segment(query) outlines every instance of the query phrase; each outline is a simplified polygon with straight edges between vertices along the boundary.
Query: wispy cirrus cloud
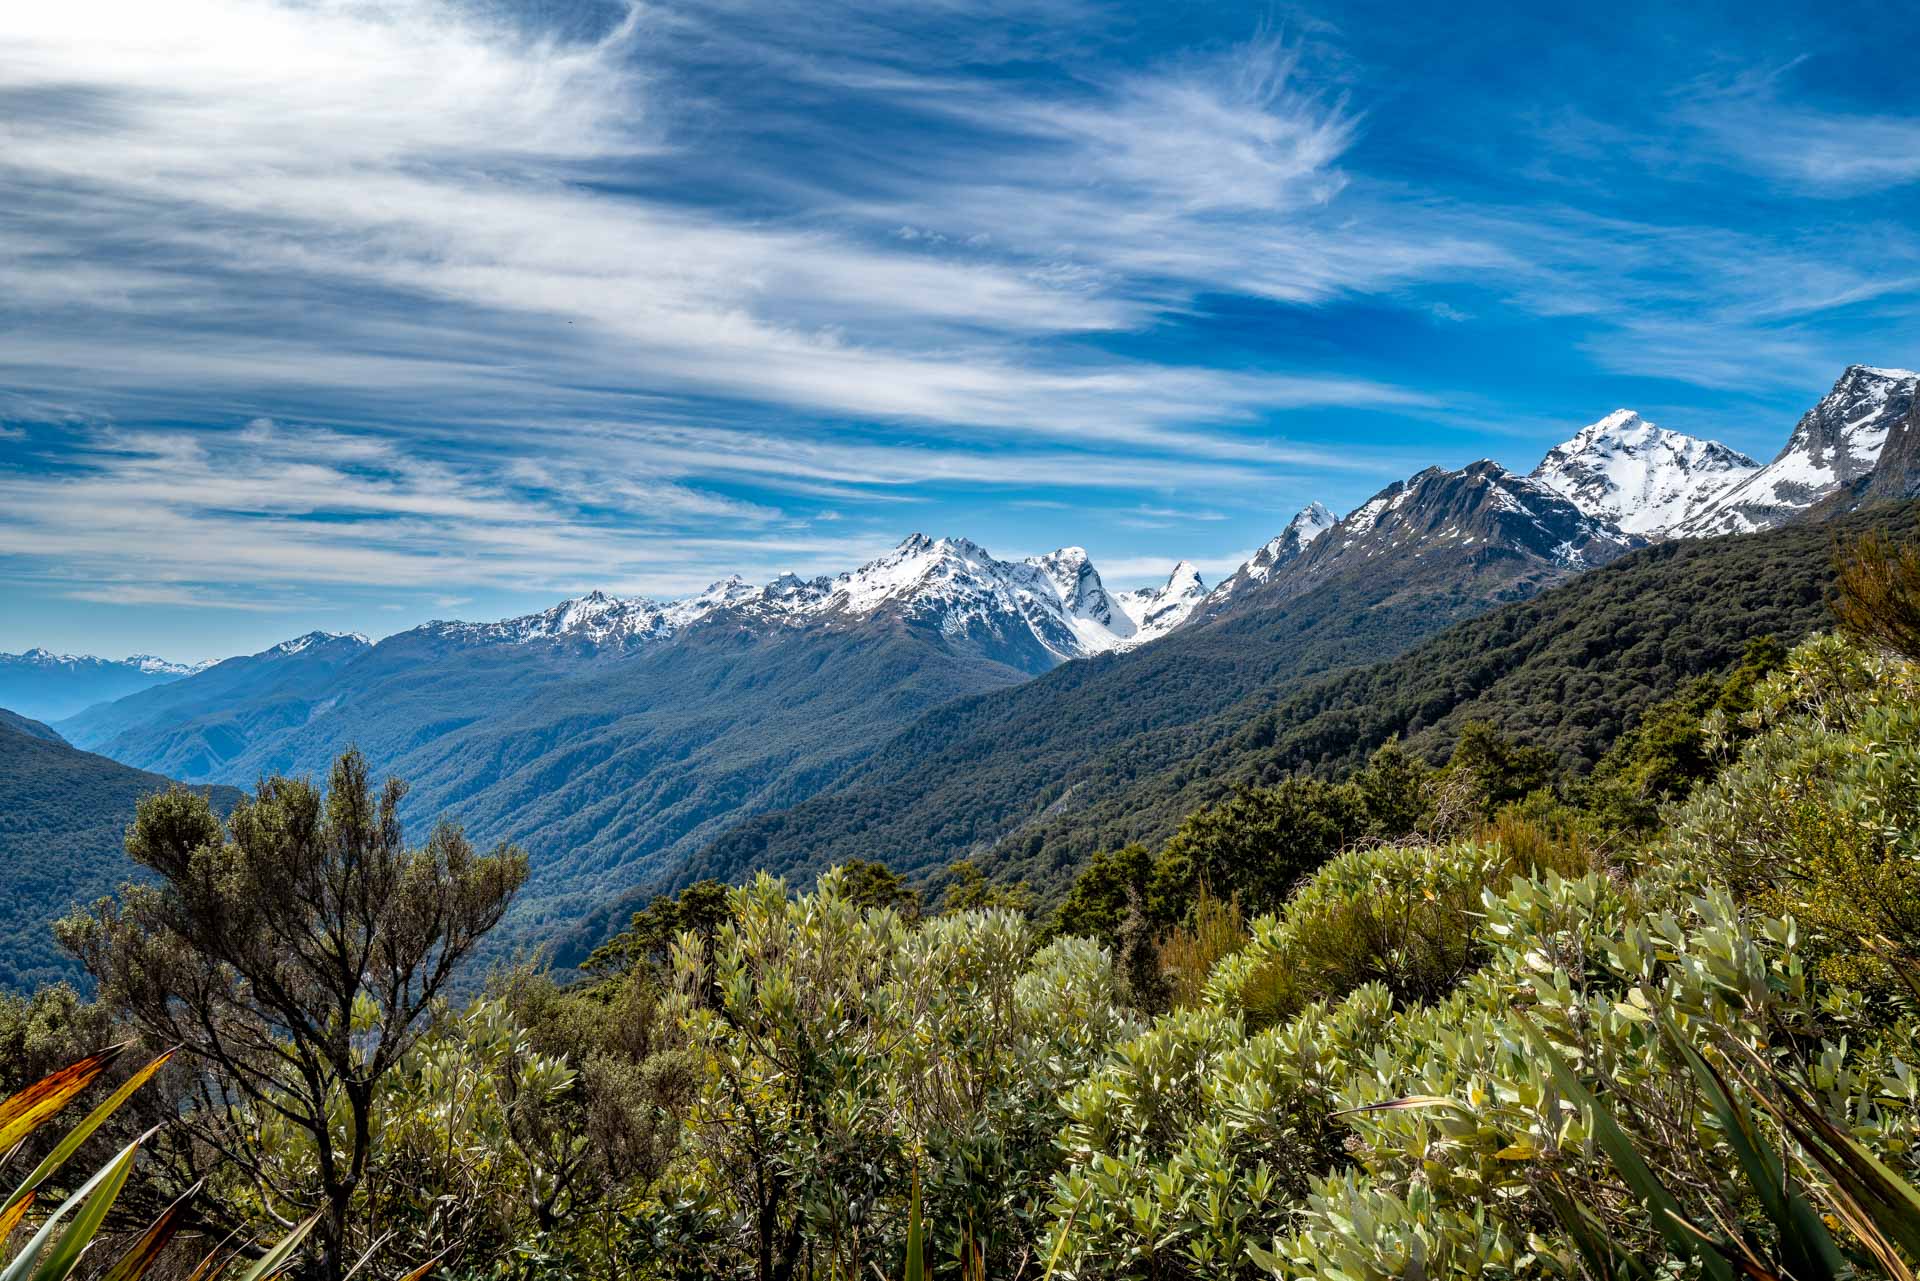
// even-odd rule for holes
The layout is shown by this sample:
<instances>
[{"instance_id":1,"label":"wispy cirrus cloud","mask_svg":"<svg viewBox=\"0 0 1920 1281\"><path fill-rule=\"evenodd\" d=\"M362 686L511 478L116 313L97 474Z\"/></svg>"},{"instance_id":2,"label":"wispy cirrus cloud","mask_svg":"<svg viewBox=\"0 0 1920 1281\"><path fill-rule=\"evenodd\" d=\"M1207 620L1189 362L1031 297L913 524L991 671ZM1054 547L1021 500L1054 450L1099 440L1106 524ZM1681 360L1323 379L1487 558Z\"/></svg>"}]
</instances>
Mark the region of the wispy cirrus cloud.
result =
<instances>
[{"instance_id":1,"label":"wispy cirrus cloud","mask_svg":"<svg viewBox=\"0 0 1920 1281\"><path fill-rule=\"evenodd\" d=\"M1047 142L1016 182L1026 214L1049 222L1048 238L1098 237L1085 267L1051 260L1070 245L1014 247L1003 231L991 254L933 255L843 219L748 218L684 198L679 181L709 164L652 109L659 81L671 81L672 20L636 8L596 39L563 43L458 8L399 0L295 6L266 0L189 0L164 12L136 3L34 8L1 20L0 90L12 105L3 168L17 197L4 282L50 321L0 359L10 377L71 390L110 368L113 381L144 393L353 386L427 396L449 387L549 400L618 381L660 393L736 397L817 411L1072 435L1097 422L1106 436L1167 446L1165 428L1285 403L1378 403L1393 391L1345 379L1243 374L1096 358L1036 359L1031 340L1140 327L1167 299L1113 273L1146 271L1167 279L1202 271L1196 249L1142 248L1219 208L1282 217L1331 177L1349 125L1287 90L1288 67L1277 49L1252 50L1223 78L1188 70L1130 80L1110 94L1028 104L1022 129ZM1124 231L1098 190L1116 182L1170 213ZM1062 162L1083 194L1075 206L1036 185Z\"/></svg>"},{"instance_id":2,"label":"wispy cirrus cloud","mask_svg":"<svg viewBox=\"0 0 1920 1281\"><path fill-rule=\"evenodd\" d=\"M1682 107L1681 118L1703 138L1714 159L1786 184L1798 194L1821 199L1841 199L1920 182L1920 114L1893 114L1825 109L1782 96L1784 85L1801 59L1785 66L1744 73L1723 84L1703 84Z\"/></svg>"},{"instance_id":3,"label":"wispy cirrus cloud","mask_svg":"<svg viewBox=\"0 0 1920 1281\"><path fill-rule=\"evenodd\" d=\"M0 572L108 604L294 606L368 585L482 601L598 585L671 593L725 573L839 568L926 519L986 523L1011 544L1040 524L1064 540L1118 544L1117 579L1159 574L1161 543L1225 569L1310 496L1337 502L1431 461L1458 461L1612 407L1614 379L1781 398L1823 385L1846 359L1911 360L1862 343L1909 331L1920 297L1915 223L1891 204L1913 175L1912 123L1895 103L1813 106L1784 75L1699 80L1699 60L1596 51L1591 85L1523 72L1532 57L1487 59L1484 94L1420 44L1330 3L1327 22L1295 12L1278 33L1206 7L1178 18L1122 0L829 0L803 7L744 0L479 4L456 0L84 0L0 8ZM1841 192L1881 196L1872 216L1792 218L1777 204ZM1715 49L1715 67L1781 65L1765 48ZM1474 39L1496 47L1507 27L1479 15Z\"/></svg>"},{"instance_id":4,"label":"wispy cirrus cloud","mask_svg":"<svg viewBox=\"0 0 1920 1281\"><path fill-rule=\"evenodd\" d=\"M283 613L303 599L370 587L442 595L450 584L527 592L603 587L650 594L689 592L730 571L757 577L838 570L880 552L895 536L822 510L813 520L792 520L781 507L713 488L729 478L750 480L761 491L858 496L937 483L1004 489L1022 482L993 450L841 442L680 424L584 426L571 434L567 451L500 447L487 455L428 456L420 443L328 426L255 419L227 432L186 432L101 426L63 440L53 467L0 467L0 561L74 599L125 605L195 605ZM1022 462L1055 473L1065 488L1093 490L1256 485L1275 473L1245 463L1202 459L1132 461L1095 454L1038 451ZM1271 463L1315 457L1277 452Z\"/></svg>"}]
</instances>

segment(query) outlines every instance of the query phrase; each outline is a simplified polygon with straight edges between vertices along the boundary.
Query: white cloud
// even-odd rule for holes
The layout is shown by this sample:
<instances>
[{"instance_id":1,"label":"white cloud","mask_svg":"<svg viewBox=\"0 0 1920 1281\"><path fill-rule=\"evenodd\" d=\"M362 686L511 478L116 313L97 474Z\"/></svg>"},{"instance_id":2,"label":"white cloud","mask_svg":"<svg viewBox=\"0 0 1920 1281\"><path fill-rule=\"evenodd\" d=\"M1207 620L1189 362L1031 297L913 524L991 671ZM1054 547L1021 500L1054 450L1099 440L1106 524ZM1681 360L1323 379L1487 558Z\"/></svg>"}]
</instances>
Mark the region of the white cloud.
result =
<instances>
[{"instance_id":1,"label":"white cloud","mask_svg":"<svg viewBox=\"0 0 1920 1281\"><path fill-rule=\"evenodd\" d=\"M1920 117L1826 111L1782 98L1779 92L1791 66L1772 73L1739 77L1729 85L1705 89L1685 105L1680 117L1698 132L1717 160L1788 185L1797 193L1818 198L1839 199L1920 182Z\"/></svg>"},{"instance_id":2,"label":"white cloud","mask_svg":"<svg viewBox=\"0 0 1920 1281\"><path fill-rule=\"evenodd\" d=\"M70 598L120 604L282 609L295 588L315 600L345 592L388 591L458 600L479 591L564 592L599 586L658 595L693 590L731 571L762 579L790 569L811 573L839 570L876 554L893 538L820 511L821 535L770 505L717 491L690 478L737 478L761 491L834 490L854 498L934 484L998 488L1030 484L1034 468L1060 486L1138 492L1205 485L1255 489L1276 475L1287 454L1277 450L1269 468L1221 459L1138 459L1037 449L1012 470L996 451L844 442L685 425L597 424L569 434L568 448L535 454L508 438L487 456L428 457L416 442L329 427L256 419L228 432L99 427L68 436L58 471L0 466L0 559Z\"/></svg>"},{"instance_id":3,"label":"white cloud","mask_svg":"<svg viewBox=\"0 0 1920 1281\"><path fill-rule=\"evenodd\" d=\"M19 210L0 284L46 319L0 359L12 380L79 395L102 382L146 394L383 389L428 400L443 389L572 405L594 386L734 397L861 417L981 425L1029 433L1209 448L1202 424L1277 404L1394 403L1405 395L1350 380L1217 373L1137 362L1036 360L1029 340L1140 326L1169 301L1164 279L1144 291L1113 271L1213 284L1230 226L1187 248L1167 248L1182 224L1220 211L1274 219L1339 187L1327 168L1348 140L1352 122L1294 92L1282 51L1257 47L1234 61L1139 77L1082 102L1031 102L1015 117L1041 147L1010 159L1042 239L1088 241L1092 270L1036 259L994 219L1009 253L949 254L902 243L862 224L738 217L684 204L670 178L700 158L655 115L656 80L672 76L671 14L654 25L642 10L592 44L532 36L467 9L408 0L183 0L178 6L100 0L76 5L9 7L0 17L0 91L13 107L1 165ZM1277 241L1240 248L1314 258L1315 291L1342 269L1311 243L1286 250ZM1060 150L1077 189L1047 188ZM1098 194L1116 186L1125 211ZM972 199L1001 200L983 183Z\"/></svg>"}]
</instances>

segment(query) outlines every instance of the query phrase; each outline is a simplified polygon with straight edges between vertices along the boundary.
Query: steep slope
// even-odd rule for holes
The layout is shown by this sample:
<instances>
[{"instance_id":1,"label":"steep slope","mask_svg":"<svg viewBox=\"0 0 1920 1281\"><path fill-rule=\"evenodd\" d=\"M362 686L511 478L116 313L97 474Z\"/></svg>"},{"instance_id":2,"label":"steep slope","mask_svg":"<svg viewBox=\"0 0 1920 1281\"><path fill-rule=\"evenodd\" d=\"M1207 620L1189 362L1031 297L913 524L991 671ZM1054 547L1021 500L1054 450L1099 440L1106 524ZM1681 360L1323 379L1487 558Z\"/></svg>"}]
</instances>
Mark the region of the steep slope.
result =
<instances>
[{"instance_id":1,"label":"steep slope","mask_svg":"<svg viewBox=\"0 0 1920 1281\"><path fill-rule=\"evenodd\" d=\"M57 744L65 744L65 740L49 726L39 721L26 717L4 708L0 708L0 728L30 737Z\"/></svg>"},{"instance_id":2,"label":"steep slope","mask_svg":"<svg viewBox=\"0 0 1920 1281\"><path fill-rule=\"evenodd\" d=\"M225 780L232 762L263 735L306 722L339 672L372 648L364 636L312 632L253 655L228 659L194 674L88 710L59 722L56 727L74 745L144 769L191 782Z\"/></svg>"},{"instance_id":3,"label":"steep slope","mask_svg":"<svg viewBox=\"0 0 1920 1281\"><path fill-rule=\"evenodd\" d=\"M1434 467L1391 485L1331 526L1318 525L1325 508L1308 508L1277 539L1199 605L1189 625L1252 609L1269 608L1339 578L1371 580L1386 604L1438 595L1474 600L1518 599L1565 575L1603 562L1644 541L1601 519L1588 516L1556 492L1486 459L1455 471ZM1258 563L1272 552L1269 566Z\"/></svg>"},{"instance_id":4,"label":"steep slope","mask_svg":"<svg viewBox=\"0 0 1920 1281\"><path fill-rule=\"evenodd\" d=\"M942 701L1016 684L1069 658L1118 647L1136 630L1081 549L1068 548L1026 561L999 561L971 541L914 536L860 568L808 581L788 576L758 588L730 578L687 600L663 604L592 594L529 616L492 623L436 622L353 650L327 669L286 666L327 649L318 641L217 667L166 691L153 691L70 723L140 765L164 763L192 776L243 783L272 772L320 775L348 743L414 786L405 811L410 823L450 814L481 840L515 839L533 854L533 877L498 941L525 938L680 864L690 850L738 818L803 799L864 758L875 745Z\"/></svg>"},{"instance_id":5,"label":"steep slope","mask_svg":"<svg viewBox=\"0 0 1920 1281\"><path fill-rule=\"evenodd\" d=\"M1183 624L1208 591L1197 568L1183 559L1172 570L1166 583L1157 588L1143 588L1117 594L1115 600L1134 625L1130 643L1141 644L1165 635Z\"/></svg>"},{"instance_id":6,"label":"steep slope","mask_svg":"<svg viewBox=\"0 0 1920 1281\"><path fill-rule=\"evenodd\" d=\"M1434 564L1445 567L1436 577L1451 590L1502 592L1535 590L1544 580L1603 563L1640 542L1608 522L1588 516L1554 491L1486 459L1454 472L1432 467L1385 489L1313 540L1285 570L1236 600L1236 608L1299 594L1326 580L1408 560L1420 562L1420 571L1405 579L1406 590L1425 593Z\"/></svg>"},{"instance_id":7,"label":"steep slope","mask_svg":"<svg viewBox=\"0 0 1920 1281\"><path fill-rule=\"evenodd\" d=\"M1759 463L1715 441L1704 440L1655 426L1630 410L1619 409L1592 424L1549 452L1529 477L1561 494L1586 514L1613 522L1627 532L1651 536L1663 534L1698 516L1720 496L1759 469Z\"/></svg>"},{"instance_id":8,"label":"steep slope","mask_svg":"<svg viewBox=\"0 0 1920 1281\"><path fill-rule=\"evenodd\" d=\"M1892 427L1910 412L1919 375L1911 371L1855 365L1849 366L1826 396L1802 417L1784 448L1770 463L1730 489L1673 531L1682 536L1698 537L1771 528L1803 514L1828 495L1871 473Z\"/></svg>"},{"instance_id":9,"label":"steep slope","mask_svg":"<svg viewBox=\"0 0 1920 1281\"><path fill-rule=\"evenodd\" d=\"M1920 395L1916 397L1907 414L1891 427L1885 443L1872 471L1835 491L1809 511L1807 519L1815 521L1828 520L1878 503L1895 502L1920 496Z\"/></svg>"},{"instance_id":10,"label":"steep slope","mask_svg":"<svg viewBox=\"0 0 1920 1281\"><path fill-rule=\"evenodd\" d=\"M756 867L803 875L850 857L882 858L903 871L922 872L1006 842L1017 848L1034 826L1181 760L1193 747L1186 733L1256 690L1398 653L1417 640L1503 600L1523 598L1585 566L1622 553L1634 540L1572 508L1564 499L1488 462L1454 472L1432 470L1391 486L1261 580L1251 580L1209 621L1191 623L1152 645L1064 666L1026 685L942 706L884 745L830 788L797 806L740 824L698 853L680 877L734 877Z\"/></svg>"},{"instance_id":11,"label":"steep slope","mask_svg":"<svg viewBox=\"0 0 1920 1281\"><path fill-rule=\"evenodd\" d=\"M202 668L170 662L148 655L135 655L123 660L58 654L36 647L21 654L0 654L0 703L15 710L21 715L50 721L68 717L98 703L106 702L187 676Z\"/></svg>"},{"instance_id":12,"label":"steep slope","mask_svg":"<svg viewBox=\"0 0 1920 1281\"><path fill-rule=\"evenodd\" d=\"M1271 782L1292 771L1344 772L1393 735L1432 760L1442 759L1467 721L1486 720L1511 737L1554 749L1568 768L1584 769L1645 709L1692 677L1729 668L1754 637L1794 640L1829 623L1824 594L1832 580L1831 538L1878 527L1904 538L1920 537L1920 503L1885 504L1822 527L1801 523L1737 539L1663 541L1542 594L1451 627L1392 660L1303 683L1275 682L1179 734L1186 752L1157 772L1130 771L1128 782L1061 810L985 855L997 872L1050 884L1097 849L1164 839L1191 811L1220 799L1244 782ZM1130 755L1091 759L1062 789L1083 791L1081 779L1127 768L1141 748L1130 744Z\"/></svg>"},{"instance_id":13,"label":"steep slope","mask_svg":"<svg viewBox=\"0 0 1920 1281\"><path fill-rule=\"evenodd\" d=\"M1027 672L953 649L934 627L897 618L878 618L823 635L819 626L772 633L714 628L610 667L553 684L509 712L442 733L399 752L381 750L380 760L413 783L412 814L456 813L478 838L517 840L533 855L533 877L504 928L506 937L547 936L637 885L654 882L684 863L690 852L731 824L767 809L802 801L869 756L876 745L929 710L958 697L1024 682ZM335 738L319 723L310 745L331 747Z\"/></svg>"},{"instance_id":14,"label":"steep slope","mask_svg":"<svg viewBox=\"0 0 1920 1281\"><path fill-rule=\"evenodd\" d=\"M1229 577L1221 582L1196 608L1203 616L1216 615L1226 610L1233 602L1254 591L1302 555L1313 542L1338 522L1332 510L1316 501L1296 514L1277 536L1271 539Z\"/></svg>"},{"instance_id":15,"label":"steep slope","mask_svg":"<svg viewBox=\"0 0 1920 1281\"><path fill-rule=\"evenodd\" d=\"M20 992L61 978L76 979L80 971L55 947L48 924L75 906L107 894L136 873L121 844L139 798L169 785L167 779L70 747L43 724L0 710L0 881L9 889L0 910L0 990ZM231 788L215 788L211 793L219 809L229 810L240 794Z\"/></svg>"}]
</instances>

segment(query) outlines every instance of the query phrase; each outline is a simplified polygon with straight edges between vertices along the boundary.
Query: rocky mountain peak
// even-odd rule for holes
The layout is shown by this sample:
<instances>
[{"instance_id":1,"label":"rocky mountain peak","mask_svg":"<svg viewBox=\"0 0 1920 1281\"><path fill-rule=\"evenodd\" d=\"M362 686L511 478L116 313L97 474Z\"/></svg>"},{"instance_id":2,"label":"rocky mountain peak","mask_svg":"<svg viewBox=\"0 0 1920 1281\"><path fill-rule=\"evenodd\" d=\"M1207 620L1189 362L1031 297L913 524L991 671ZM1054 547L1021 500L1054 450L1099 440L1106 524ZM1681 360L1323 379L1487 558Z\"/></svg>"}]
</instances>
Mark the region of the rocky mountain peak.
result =
<instances>
[{"instance_id":1,"label":"rocky mountain peak","mask_svg":"<svg viewBox=\"0 0 1920 1281\"><path fill-rule=\"evenodd\" d=\"M1572 438L1550 450L1531 474L1531 479L1559 493L1587 515L1610 521L1632 534L1660 535L1685 523L1758 468L1757 462L1715 441L1705 440L1657 426L1630 409L1618 409L1580 430Z\"/></svg>"},{"instance_id":2,"label":"rocky mountain peak","mask_svg":"<svg viewBox=\"0 0 1920 1281\"><path fill-rule=\"evenodd\" d=\"M1134 629L1133 620L1106 589L1086 550L1077 546L1068 546L1042 556L1028 558L1025 563L1040 571L1054 587L1068 611L1077 617L1095 622L1123 636L1130 636Z\"/></svg>"},{"instance_id":3,"label":"rocky mountain peak","mask_svg":"<svg viewBox=\"0 0 1920 1281\"><path fill-rule=\"evenodd\" d=\"M1334 513L1322 503L1314 500L1294 515L1282 530L1265 544L1210 594L1206 612L1217 613L1229 603L1267 581L1278 571L1298 558L1303 552L1337 523Z\"/></svg>"},{"instance_id":4,"label":"rocky mountain peak","mask_svg":"<svg viewBox=\"0 0 1920 1281\"><path fill-rule=\"evenodd\" d=\"M1119 594L1115 599L1134 626L1132 641L1136 644L1157 638L1181 626L1207 594L1207 589L1196 566L1183 560L1177 563L1162 586L1137 589Z\"/></svg>"},{"instance_id":5,"label":"rocky mountain peak","mask_svg":"<svg viewBox=\"0 0 1920 1281\"><path fill-rule=\"evenodd\" d=\"M1920 376L1909 370L1850 364L1825 397L1803 415L1777 457L1723 493L1712 504L1674 531L1685 536L1704 536L1769 528L1797 517L1828 496L1851 486L1873 471L1892 428L1912 409Z\"/></svg>"}]
</instances>

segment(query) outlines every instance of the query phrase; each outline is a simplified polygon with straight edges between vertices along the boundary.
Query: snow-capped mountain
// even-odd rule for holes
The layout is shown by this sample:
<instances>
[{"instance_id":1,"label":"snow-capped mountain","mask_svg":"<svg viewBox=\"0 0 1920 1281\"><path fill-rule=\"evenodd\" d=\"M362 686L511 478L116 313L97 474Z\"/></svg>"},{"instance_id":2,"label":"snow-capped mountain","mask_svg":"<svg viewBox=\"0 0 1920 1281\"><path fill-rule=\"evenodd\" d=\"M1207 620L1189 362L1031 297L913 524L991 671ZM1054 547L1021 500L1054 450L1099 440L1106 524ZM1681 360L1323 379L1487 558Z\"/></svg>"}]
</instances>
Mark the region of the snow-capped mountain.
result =
<instances>
[{"instance_id":1,"label":"snow-capped mountain","mask_svg":"<svg viewBox=\"0 0 1920 1281\"><path fill-rule=\"evenodd\" d=\"M1269 580L1276 572L1300 557L1314 541L1336 525L1337 519L1333 512L1317 500L1297 513L1282 530L1213 590L1208 599L1208 612L1217 612L1229 602Z\"/></svg>"},{"instance_id":2,"label":"snow-capped mountain","mask_svg":"<svg viewBox=\"0 0 1920 1281\"><path fill-rule=\"evenodd\" d=\"M148 654L137 654L118 660L53 652L39 646L20 654L0 654L0 705L31 719L51 720L69 716L83 708L202 671L208 664L179 664Z\"/></svg>"},{"instance_id":3,"label":"snow-capped mountain","mask_svg":"<svg viewBox=\"0 0 1920 1281\"><path fill-rule=\"evenodd\" d=\"M70 667L101 669L127 669L145 675L176 677L202 670L211 663L186 664L170 661L151 654L135 654L119 660L107 659L91 655L57 654L42 647L35 647L17 655L0 653L0 662L12 663L43 668Z\"/></svg>"},{"instance_id":4,"label":"snow-capped mountain","mask_svg":"<svg viewBox=\"0 0 1920 1281\"><path fill-rule=\"evenodd\" d=\"M596 590L534 614L489 623L435 622L417 631L464 645L551 642L587 649L623 651L656 644L706 624L732 623L756 631L814 625L842 627L883 616L937 627L943 635L995 642L1037 643L1041 651L1022 666L1042 666L1119 647L1135 638L1138 624L1107 590L1084 548L1068 547L1021 561L1001 561L967 538L931 538L917 532L883 555L850 571L805 580L789 573L757 588L736 575L719 581L697 595L669 602L617 597Z\"/></svg>"},{"instance_id":5,"label":"snow-capped mountain","mask_svg":"<svg viewBox=\"0 0 1920 1281\"><path fill-rule=\"evenodd\" d=\"M966 538L933 538L916 533L882 556L855 569L806 581L787 575L737 603L743 617L794 626L812 624L842 626L881 617L936 627L946 637L1019 650L1036 643L1043 651L1016 664L1032 668L1115 648L1133 636L1134 622L1112 599L1083 549L1071 547L1021 561L1000 561Z\"/></svg>"},{"instance_id":6,"label":"snow-capped mountain","mask_svg":"<svg viewBox=\"0 0 1920 1281\"><path fill-rule=\"evenodd\" d=\"M1609 521L1589 515L1549 487L1486 459L1456 471L1432 467L1385 489L1337 523L1302 558L1302 569L1310 562L1317 573L1336 562L1378 558L1407 548L1423 552L1445 548L1484 549L1524 554L1565 569L1581 569L1609 560L1641 542Z\"/></svg>"},{"instance_id":7,"label":"snow-capped mountain","mask_svg":"<svg viewBox=\"0 0 1920 1281\"><path fill-rule=\"evenodd\" d=\"M1891 428L1872 472L1823 499L1809 515L1810 519L1830 518L1877 503L1908 500L1920 496L1920 395L1916 395L1908 413Z\"/></svg>"},{"instance_id":8,"label":"snow-capped mountain","mask_svg":"<svg viewBox=\"0 0 1920 1281\"><path fill-rule=\"evenodd\" d=\"M1145 588L1119 593L1114 599L1135 625L1131 643L1140 644L1167 634L1184 622L1208 592L1197 568L1183 559L1176 565L1165 584L1156 588Z\"/></svg>"},{"instance_id":9,"label":"snow-capped mountain","mask_svg":"<svg viewBox=\"0 0 1920 1281\"><path fill-rule=\"evenodd\" d=\"M622 647L664 640L712 613L755 596L757 591L736 574L715 583L696 595L665 603L642 598L621 598L596 590L577 598L570 598L540 612L492 622L433 622L418 630L437 637L473 644L524 644L539 641L570 642L589 647Z\"/></svg>"},{"instance_id":10,"label":"snow-capped mountain","mask_svg":"<svg viewBox=\"0 0 1920 1281\"><path fill-rule=\"evenodd\" d=\"M1576 572L1605 562L1646 541L1599 517L1589 516L1551 488L1485 459L1453 472L1435 466L1391 485L1328 527L1324 508L1304 511L1283 534L1209 596L1193 616L1198 620L1281 604L1335 581L1364 584L1365 590L1395 600L1437 594L1454 603L1515 598Z\"/></svg>"},{"instance_id":11,"label":"snow-capped mountain","mask_svg":"<svg viewBox=\"0 0 1920 1281\"><path fill-rule=\"evenodd\" d=\"M317 646L324 646L338 642L348 642L348 648L368 648L373 643L362 633L335 633L320 631L314 631L277 644L264 651L261 657L290 657L302 654ZM200 670L213 664L205 664Z\"/></svg>"},{"instance_id":12,"label":"snow-capped mountain","mask_svg":"<svg viewBox=\"0 0 1920 1281\"><path fill-rule=\"evenodd\" d=\"M1658 536L1687 523L1760 468L1756 461L1724 445L1659 427L1627 409L1619 409L1598 420L1549 452L1529 477L1562 495L1587 515L1610 521L1629 533Z\"/></svg>"},{"instance_id":13,"label":"snow-capped mountain","mask_svg":"<svg viewBox=\"0 0 1920 1281\"><path fill-rule=\"evenodd\" d=\"M1733 486L1672 532L1689 537L1745 532L1772 527L1804 513L1822 499L1868 475L1876 465L1891 428L1911 411L1920 377L1913 371L1856 365L1848 367L1830 392L1801 418L1784 448L1773 460Z\"/></svg>"},{"instance_id":14,"label":"snow-capped mountain","mask_svg":"<svg viewBox=\"0 0 1920 1281\"><path fill-rule=\"evenodd\" d=\"M1095 624L1121 638L1131 637L1136 628L1136 621L1105 588L1085 549L1071 545L1042 556L1027 558L1024 563L1040 571L1052 584L1066 610L1075 618Z\"/></svg>"}]
</instances>

